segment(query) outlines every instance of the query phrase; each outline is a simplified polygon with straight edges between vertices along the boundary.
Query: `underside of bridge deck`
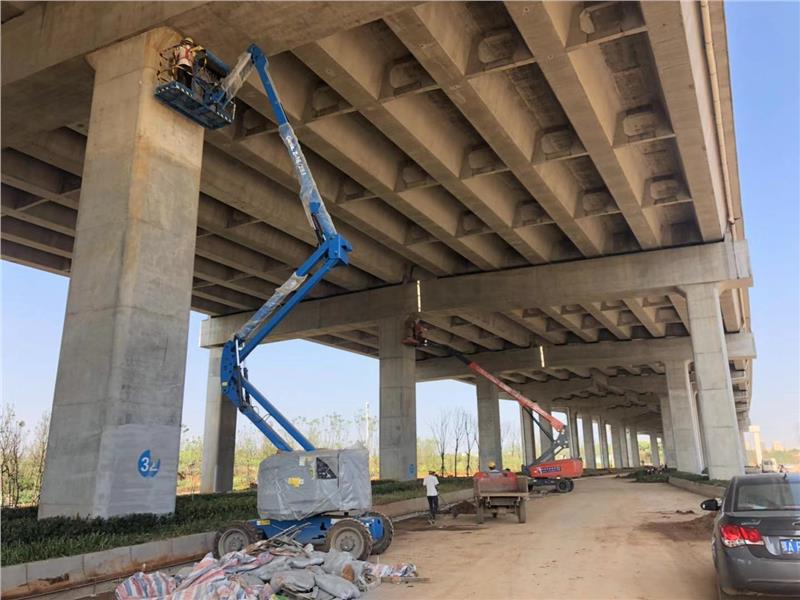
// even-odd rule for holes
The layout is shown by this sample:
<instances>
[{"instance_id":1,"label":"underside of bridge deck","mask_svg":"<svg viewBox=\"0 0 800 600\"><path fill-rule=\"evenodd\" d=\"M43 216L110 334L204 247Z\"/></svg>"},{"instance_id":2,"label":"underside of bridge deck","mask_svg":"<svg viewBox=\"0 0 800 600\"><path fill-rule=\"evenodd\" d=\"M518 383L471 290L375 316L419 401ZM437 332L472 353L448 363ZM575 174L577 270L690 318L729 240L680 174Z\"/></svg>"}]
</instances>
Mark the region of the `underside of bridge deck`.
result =
<instances>
[{"instance_id":1,"label":"underside of bridge deck","mask_svg":"<svg viewBox=\"0 0 800 600\"><path fill-rule=\"evenodd\" d=\"M596 418L604 438L606 421L663 437L664 450L692 446L680 459L726 476L740 468L741 457L731 457L729 429L747 426L754 345L749 322L748 288L752 283L741 211L723 6L672 2L216 3L2 3L2 257L11 261L68 276L79 272L76 233L84 230L98 126L99 69L89 57L159 28L190 36L230 63L252 41L270 56L271 73L336 225L354 247L349 267L333 271L270 340L301 338L400 364L380 338L414 313L426 323L431 341L477 358L534 398ZM263 91L253 79L239 94L234 125L204 135L199 179L190 298L191 308L208 315L201 344L218 347L313 250L315 239L296 196L298 188ZM397 375L403 385L381 384L381 407L414 402L413 392L394 393L417 380L475 378L440 350L421 349ZM207 417L207 447L222 448L235 419ZM386 477L406 477L414 460L404 458L387 467ZM413 432L391 437L400 454L412 455ZM414 430L413 409L393 414L393 426ZM671 429L674 421L688 422L688 439L676 440ZM206 488L228 486L207 469ZM724 429L701 426L704 418L725 421ZM720 444L729 449L723 457L707 448Z\"/></svg>"}]
</instances>

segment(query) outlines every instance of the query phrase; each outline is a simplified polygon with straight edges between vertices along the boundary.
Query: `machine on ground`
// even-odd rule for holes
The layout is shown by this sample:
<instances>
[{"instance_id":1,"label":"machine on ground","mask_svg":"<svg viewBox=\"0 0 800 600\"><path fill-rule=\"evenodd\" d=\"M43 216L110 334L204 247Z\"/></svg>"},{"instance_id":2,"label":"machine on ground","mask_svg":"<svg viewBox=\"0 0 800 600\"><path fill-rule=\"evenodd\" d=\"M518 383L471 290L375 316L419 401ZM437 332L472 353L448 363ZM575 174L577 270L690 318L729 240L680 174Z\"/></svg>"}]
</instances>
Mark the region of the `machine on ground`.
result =
<instances>
[{"instance_id":1,"label":"machine on ground","mask_svg":"<svg viewBox=\"0 0 800 600\"><path fill-rule=\"evenodd\" d=\"M259 47L252 44L239 57L231 69L211 52L197 47L189 49L194 57L191 71L184 70L178 78L176 46L161 52L166 64L160 74L162 82L156 87L155 96L169 106L207 129L216 129L234 122L236 94L253 71L257 72L273 111L279 134L290 156L300 187L300 199L319 246L230 339L223 348L220 369L222 392L266 437L279 450L279 455L265 460L259 471L259 511L262 518L234 524L219 531L214 552L221 554L236 550L265 537L290 534L296 541L349 552L359 559L385 551L392 542L392 522L382 514L371 511L368 464L358 450L318 450L249 380L245 360L329 271L347 263L352 246L337 231L321 197L298 140L288 120L268 69L268 60ZM302 450L297 450L273 427L276 422ZM262 490L264 502L275 502L273 514L262 510ZM261 482L263 472L278 478Z\"/></svg>"},{"instance_id":2,"label":"machine on ground","mask_svg":"<svg viewBox=\"0 0 800 600\"><path fill-rule=\"evenodd\" d=\"M514 513L517 517L519 523L525 523L527 519L527 502L529 495L529 477L511 472L501 471L503 472L479 472L474 475L473 482L476 511L476 519L479 524L483 523L487 513L491 514L493 518L497 518L498 514L507 513Z\"/></svg>"},{"instance_id":3,"label":"machine on ground","mask_svg":"<svg viewBox=\"0 0 800 600\"><path fill-rule=\"evenodd\" d=\"M561 450L569 448L570 441L567 426L561 421L542 409L534 402L464 355L448 347L429 340L426 336L426 327L417 319L411 324L412 330L410 335L402 342L407 345L436 348L458 359L477 375L489 381L516 401L531 417L533 422L539 427L540 431L550 442L549 447L531 463L523 466L523 473L529 477L529 487L553 486L557 492L566 493L574 489L574 479L583 475L583 464L581 458L559 459L554 458ZM539 419L546 420L557 434L555 438L543 427ZM533 414L538 415L538 420Z\"/></svg>"}]
</instances>

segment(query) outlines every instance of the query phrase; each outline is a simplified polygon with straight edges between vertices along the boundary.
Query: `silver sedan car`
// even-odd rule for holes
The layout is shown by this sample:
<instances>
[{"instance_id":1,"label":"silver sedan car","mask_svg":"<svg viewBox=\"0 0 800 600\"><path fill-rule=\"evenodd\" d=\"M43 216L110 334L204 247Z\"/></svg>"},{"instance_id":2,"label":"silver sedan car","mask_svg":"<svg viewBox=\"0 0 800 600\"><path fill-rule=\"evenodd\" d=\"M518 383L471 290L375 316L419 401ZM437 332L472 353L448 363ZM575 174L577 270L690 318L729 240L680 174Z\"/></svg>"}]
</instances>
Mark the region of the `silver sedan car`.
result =
<instances>
[{"instance_id":1,"label":"silver sedan car","mask_svg":"<svg viewBox=\"0 0 800 600\"><path fill-rule=\"evenodd\" d=\"M706 500L700 505L704 510L719 511L714 523L712 542L713 559L717 574L718 594L721 599L736 597L741 594L759 594L800 598L800 474L769 473L733 477L721 503L715 499Z\"/></svg>"}]
</instances>

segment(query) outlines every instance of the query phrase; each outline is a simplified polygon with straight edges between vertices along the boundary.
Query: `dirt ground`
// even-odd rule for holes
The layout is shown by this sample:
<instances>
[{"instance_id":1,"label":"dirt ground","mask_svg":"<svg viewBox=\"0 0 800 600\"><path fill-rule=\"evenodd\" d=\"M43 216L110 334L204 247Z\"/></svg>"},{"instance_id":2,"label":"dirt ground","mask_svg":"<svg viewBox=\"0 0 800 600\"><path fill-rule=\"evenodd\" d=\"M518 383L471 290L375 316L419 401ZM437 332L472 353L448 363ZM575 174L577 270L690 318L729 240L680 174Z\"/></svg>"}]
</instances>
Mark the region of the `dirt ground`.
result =
<instances>
[{"instance_id":1,"label":"dirt ground","mask_svg":"<svg viewBox=\"0 0 800 600\"><path fill-rule=\"evenodd\" d=\"M533 496L528 503L528 523L519 525L513 515L499 516L478 527L474 515L442 516L435 528L420 519L398 523L396 538L381 562L411 561L417 565L420 576L430 578L430 583L384 584L369 594L370 600L503 599L519 598L676 600L716 598L710 543L711 516L698 509L702 497L665 484L639 484L612 477L596 477L579 480L572 494ZM683 515L675 511L694 511Z\"/></svg>"}]
</instances>

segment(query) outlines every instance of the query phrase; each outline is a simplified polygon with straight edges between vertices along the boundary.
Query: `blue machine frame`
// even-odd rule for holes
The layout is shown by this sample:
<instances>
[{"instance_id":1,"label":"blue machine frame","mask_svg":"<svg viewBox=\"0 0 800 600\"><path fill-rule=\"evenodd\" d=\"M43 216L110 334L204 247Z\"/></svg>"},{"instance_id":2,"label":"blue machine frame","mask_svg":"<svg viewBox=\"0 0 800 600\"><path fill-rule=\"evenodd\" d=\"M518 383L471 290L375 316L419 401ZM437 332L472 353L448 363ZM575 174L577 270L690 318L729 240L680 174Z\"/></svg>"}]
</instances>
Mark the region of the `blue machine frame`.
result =
<instances>
[{"instance_id":1,"label":"blue machine frame","mask_svg":"<svg viewBox=\"0 0 800 600\"><path fill-rule=\"evenodd\" d=\"M293 520L282 520L256 519L248 521L262 532L266 539L285 533L291 533L298 530L294 536L295 540L304 545L309 543L313 545L322 544L325 540L328 532L332 526L339 519L335 516L323 514L306 518L301 521ZM380 540L384 534L384 529L381 518L374 516L360 516L357 520L367 527L373 540Z\"/></svg>"}]
</instances>

